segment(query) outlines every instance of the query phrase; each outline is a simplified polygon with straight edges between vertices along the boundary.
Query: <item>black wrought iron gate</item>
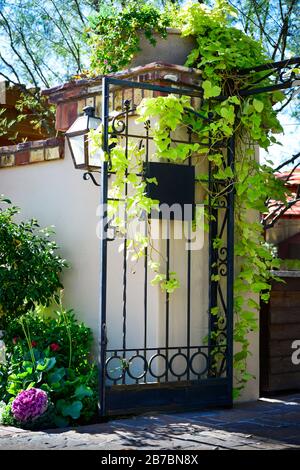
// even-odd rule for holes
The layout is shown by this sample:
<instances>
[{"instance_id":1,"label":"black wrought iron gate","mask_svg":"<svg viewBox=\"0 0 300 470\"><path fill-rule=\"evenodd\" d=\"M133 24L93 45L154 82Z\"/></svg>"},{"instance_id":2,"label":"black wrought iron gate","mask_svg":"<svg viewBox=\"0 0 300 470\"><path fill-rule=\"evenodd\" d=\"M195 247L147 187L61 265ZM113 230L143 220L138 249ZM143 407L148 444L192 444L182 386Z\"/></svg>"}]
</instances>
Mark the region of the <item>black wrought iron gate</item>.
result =
<instances>
[{"instance_id":1,"label":"black wrought iron gate","mask_svg":"<svg viewBox=\"0 0 300 470\"><path fill-rule=\"evenodd\" d=\"M214 192L220 193L221 180L214 180L212 166L208 166L208 180L210 195L208 210L210 214L209 231L200 255L194 250L181 250L172 237L162 241L160 247L164 251L165 271L167 280L172 269L181 268L181 293L179 298L174 294L162 293L150 285L151 274L148 267L148 247L145 248L144 259L133 270L127 255L127 237L115 239L109 235L110 228L107 222L107 203L114 198L110 196L109 187L114 178L109 163L105 161L101 175L101 262L100 281L101 314L99 359L100 369L100 407L102 416L161 409L193 409L210 406L230 406L232 402L233 299L234 191L224 193L224 198L220 198L217 206L211 202ZM136 111L135 95L140 99L147 93L186 95L193 99L200 96L198 90L153 85L110 78L103 78L103 144L105 152L109 152L109 138L113 135L119 137L127 150L130 140L137 141L144 150L145 165L152 160L152 143L150 123L133 129L130 124ZM111 90L140 90L132 94L133 99L125 101L117 114L112 114ZM224 155L224 165L234 167L234 138L227 143ZM191 142L193 137L188 128L186 134L173 142ZM214 246L216 236L223 240L221 248ZM169 232L173 230L172 222L165 221ZM189 221L187 239L191 236L191 221ZM127 187L125 182L124 204L126 205ZM215 316L214 307L219 307L220 314ZM218 340L211 334L218 329ZM190 157L187 166L192 167L194 163ZM119 246L123 248L122 252L117 251ZM198 115L204 119L210 117ZM199 142L202 146L208 143Z\"/></svg>"}]
</instances>

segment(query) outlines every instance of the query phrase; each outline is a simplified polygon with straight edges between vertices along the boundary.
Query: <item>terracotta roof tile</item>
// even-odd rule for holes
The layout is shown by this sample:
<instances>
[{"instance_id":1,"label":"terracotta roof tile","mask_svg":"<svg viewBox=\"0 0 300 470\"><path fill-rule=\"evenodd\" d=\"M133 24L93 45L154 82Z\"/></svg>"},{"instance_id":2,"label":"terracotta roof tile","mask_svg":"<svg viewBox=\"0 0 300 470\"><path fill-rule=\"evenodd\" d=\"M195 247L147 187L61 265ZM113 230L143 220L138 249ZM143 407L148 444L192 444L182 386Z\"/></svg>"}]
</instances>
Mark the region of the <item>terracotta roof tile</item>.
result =
<instances>
[{"instance_id":1,"label":"terracotta roof tile","mask_svg":"<svg viewBox=\"0 0 300 470\"><path fill-rule=\"evenodd\" d=\"M300 184L300 169L296 169L290 177L289 178L290 172L291 170L281 173L276 173L275 176L279 179L284 180L288 178L289 179L287 183L288 186L291 186Z\"/></svg>"},{"instance_id":2,"label":"terracotta roof tile","mask_svg":"<svg viewBox=\"0 0 300 470\"><path fill-rule=\"evenodd\" d=\"M275 174L276 177L284 181L288 178L288 182L286 184L291 192L291 194L287 197L287 201L293 200L296 196L297 185L300 185L300 169L296 169L290 177L290 170L284 172ZM286 211L280 218L300 217L300 201L299 201ZM275 214L277 210L281 207L280 202L273 200L269 202L270 207L269 211Z\"/></svg>"}]
</instances>

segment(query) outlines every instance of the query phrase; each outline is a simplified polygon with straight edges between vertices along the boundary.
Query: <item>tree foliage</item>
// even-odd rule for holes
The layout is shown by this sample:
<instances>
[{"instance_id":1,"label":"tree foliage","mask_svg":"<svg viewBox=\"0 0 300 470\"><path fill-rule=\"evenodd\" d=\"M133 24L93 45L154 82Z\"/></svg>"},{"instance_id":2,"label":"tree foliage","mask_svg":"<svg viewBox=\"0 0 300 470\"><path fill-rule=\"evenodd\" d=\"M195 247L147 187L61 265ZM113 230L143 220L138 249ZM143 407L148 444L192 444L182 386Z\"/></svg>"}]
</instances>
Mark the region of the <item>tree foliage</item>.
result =
<instances>
[{"instance_id":1,"label":"tree foliage","mask_svg":"<svg viewBox=\"0 0 300 470\"><path fill-rule=\"evenodd\" d=\"M120 6L103 6L98 13L90 17L90 26L87 30L87 41L91 48L91 71L97 73L106 73L115 72L128 66L130 59L140 50L139 43L139 31L143 31L145 36L152 45L155 45L155 39L153 35L156 33L162 37L166 37L166 27L170 26L171 22L171 16L166 15L166 10L162 11L156 6L147 4L143 1L138 2L130 0L120 10Z\"/></svg>"},{"instance_id":2,"label":"tree foliage","mask_svg":"<svg viewBox=\"0 0 300 470\"><path fill-rule=\"evenodd\" d=\"M68 80L71 76L79 74L88 68L89 56L89 49L84 38L84 33L88 25L88 16L100 12L110 7L122 9L127 2L116 0L71 0L67 2L63 0L49 0L45 2L38 0L0 0L0 35L1 39L0 62L0 76L14 83L30 84L36 87L46 87ZM163 0L155 0L148 2L144 0L139 0L134 3L161 5L167 2Z\"/></svg>"},{"instance_id":3,"label":"tree foliage","mask_svg":"<svg viewBox=\"0 0 300 470\"><path fill-rule=\"evenodd\" d=\"M294 56L299 56L300 46L300 38L299 34L300 24L300 4L299 0L229 0L229 3L235 7L238 13L237 23L241 24L246 34L250 35L261 42L267 51L271 60L278 61ZM294 115L299 117L299 99L294 99L294 89L286 91L287 99L284 104L282 109L291 103ZM277 79L280 80L279 74Z\"/></svg>"},{"instance_id":4,"label":"tree foliage","mask_svg":"<svg viewBox=\"0 0 300 470\"><path fill-rule=\"evenodd\" d=\"M87 49L82 38L82 32L86 24L86 14L91 13L90 1L74 0L67 2L60 0L50 0L46 2L41 2L37 0L1 0L0 5L0 31L2 43L0 58L1 63L0 74L5 78L16 83L30 84L36 87L48 87L54 83L62 81L75 73L80 73L86 64Z\"/></svg>"}]
</instances>

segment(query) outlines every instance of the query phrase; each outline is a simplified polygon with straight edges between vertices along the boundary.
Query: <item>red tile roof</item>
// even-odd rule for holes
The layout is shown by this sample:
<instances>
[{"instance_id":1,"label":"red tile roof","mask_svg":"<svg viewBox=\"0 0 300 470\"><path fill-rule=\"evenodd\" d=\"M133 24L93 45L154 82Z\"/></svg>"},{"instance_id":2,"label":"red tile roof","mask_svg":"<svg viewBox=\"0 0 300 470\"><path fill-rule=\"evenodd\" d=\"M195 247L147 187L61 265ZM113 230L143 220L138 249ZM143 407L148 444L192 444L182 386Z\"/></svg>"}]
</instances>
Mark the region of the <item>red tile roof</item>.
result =
<instances>
[{"instance_id":1,"label":"red tile roof","mask_svg":"<svg viewBox=\"0 0 300 470\"><path fill-rule=\"evenodd\" d=\"M278 179L285 180L288 178L287 186L299 185L300 183L300 169L296 169L292 174L289 178L289 176L291 171L292 170L281 173L276 173L275 175Z\"/></svg>"},{"instance_id":2,"label":"red tile roof","mask_svg":"<svg viewBox=\"0 0 300 470\"><path fill-rule=\"evenodd\" d=\"M279 179L284 180L288 179L286 185L292 193L287 197L287 201L291 201L296 197L297 187L300 183L300 169L295 169L291 176L289 177L291 170L285 172L274 174ZM286 211L280 218L300 217L300 201L299 201ZM270 201L271 211L275 213L279 207L280 203L278 201L278 205L275 205L276 201Z\"/></svg>"}]
</instances>

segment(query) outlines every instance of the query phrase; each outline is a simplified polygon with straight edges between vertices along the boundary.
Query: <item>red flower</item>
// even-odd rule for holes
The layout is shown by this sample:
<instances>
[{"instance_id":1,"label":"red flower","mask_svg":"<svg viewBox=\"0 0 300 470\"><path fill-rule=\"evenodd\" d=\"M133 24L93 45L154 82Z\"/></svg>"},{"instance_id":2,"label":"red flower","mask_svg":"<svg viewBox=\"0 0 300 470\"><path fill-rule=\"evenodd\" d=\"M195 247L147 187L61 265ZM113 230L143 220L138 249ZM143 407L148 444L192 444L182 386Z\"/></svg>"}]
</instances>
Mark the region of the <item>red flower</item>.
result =
<instances>
[{"instance_id":1,"label":"red flower","mask_svg":"<svg viewBox=\"0 0 300 470\"><path fill-rule=\"evenodd\" d=\"M18 341L19 338L16 336L12 338L14 339L12 341L14 345L16 345Z\"/></svg>"},{"instance_id":2,"label":"red flower","mask_svg":"<svg viewBox=\"0 0 300 470\"><path fill-rule=\"evenodd\" d=\"M50 349L55 352L60 350L60 345L56 343L51 343L50 345Z\"/></svg>"},{"instance_id":3,"label":"red flower","mask_svg":"<svg viewBox=\"0 0 300 470\"><path fill-rule=\"evenodd\" d=\"M36 347L37 346L37 342L36 341L32 341L31 344L32 347Z\"/></svg>"}]
</instances>

